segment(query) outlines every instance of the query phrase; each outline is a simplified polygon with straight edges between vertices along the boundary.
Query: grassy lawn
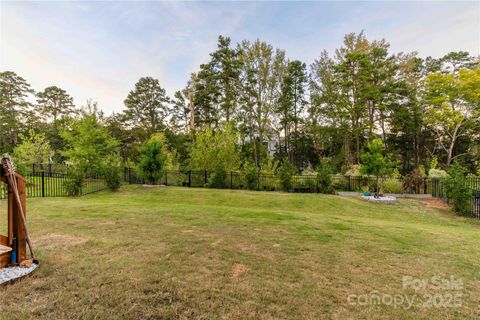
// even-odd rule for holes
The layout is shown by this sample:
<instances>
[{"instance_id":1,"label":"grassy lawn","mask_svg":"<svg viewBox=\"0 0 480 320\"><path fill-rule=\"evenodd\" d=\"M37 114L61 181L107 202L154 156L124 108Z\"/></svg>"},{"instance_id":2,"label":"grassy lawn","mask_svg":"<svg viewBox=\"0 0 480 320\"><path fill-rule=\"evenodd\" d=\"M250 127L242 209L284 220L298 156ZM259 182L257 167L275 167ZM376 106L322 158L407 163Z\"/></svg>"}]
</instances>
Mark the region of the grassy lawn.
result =
<instances>
[{"instance_id":1,"label":"grassy lawn","mask_svg":"<svg viewBox=\"0 0 480 320\"><path fill-rule=\"evenodd\" d=\"M28 199L29 225L42 267L30 277L0 289L0 319L24 319L28 318L59 319L75 318L88 319L372 319L480 319L480 222L458 217L446 210L429 207L417 200L401 200L395 205L370 204L355 198L309 194L294 194L168 187L164 188L146 189L140 186L129 186L114 194L103 192L79 198ZM433 276L463 279L461 307L428 307L427 294L441 294L444 299L448 290L402 288L403 276L429 280ZM349 303L348 296L368 294L376 290L383 295L416 297L413 307L406 309L405 305ZM5 201L2 201L1 222L5 221Z\"/></svg>"}]
</instances>

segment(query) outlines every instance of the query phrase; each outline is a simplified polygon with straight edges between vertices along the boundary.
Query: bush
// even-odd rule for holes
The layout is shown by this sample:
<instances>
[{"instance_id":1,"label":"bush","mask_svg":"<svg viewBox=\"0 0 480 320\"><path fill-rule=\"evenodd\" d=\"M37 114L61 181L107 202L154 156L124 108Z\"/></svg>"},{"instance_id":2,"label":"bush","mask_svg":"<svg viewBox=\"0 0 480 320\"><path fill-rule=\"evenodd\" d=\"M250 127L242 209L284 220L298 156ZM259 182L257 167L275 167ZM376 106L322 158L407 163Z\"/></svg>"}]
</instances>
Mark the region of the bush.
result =
<instances>
[{"instance_id":1,"label":"bush","mask_svg":"<svg viewBox=\"0 0 480 320\"><path fill-rule=\"evenodd\" d=\"M145 143L144 143L140 149L140 154L139 169L141 173L145 179L147 183L154 184L158 183L160 179L165 173L169 157L168 147L165 138L163 134L158 133L154 135Z\"/></svg>"},{"instance_id":2,"label":"bush","mask_svg":"<svg viewBox=\"0 0 480 320\"><path fill-rule=\"evenodd\" d=\"M247 189L252 190L253 190L257 189L258 181L258 172L257 168L255 164L249 161L248 161L244 163L243 168L244 173L245 177L245 181Z\"/></svg>"},{"instance_id":3,"label":"bush","mask_svg":"<svg viewBox=\"0 0 480 320\"><path fill-rule=\"evenodd\" d=\"M81 196L82 194L82 189L84 184L85 178L85 177L84 173L78 170L72 170L68 175L66 180L64 181L64 185L66 192L68 196Z\"/></svg>"},{"instance_id":4,"label":"bush","mask_svg":"<svg viewBox=\"0 0 480 320\"><path fill-rule=\"evenodd\" d=\"M456 212L461 214L465 214L469 213L470 209L470 204L472 195L471 191L467 185L465 175L466 170L462 167L456 164L451 166L449 173L449 177L447 177L445 186L446 188L446 194L448 198L451 202L453 208Z\"/></svg>"},{"instance_id":5,"label":"bush","mask_svg":"<svg viewBox=\"0 0 480 320\"><path fill-rule=\"evenodd\" d=\"M278 175L280 182L281 187L283 191L290 191L292 187L292 176L294 175L295 171L295 167L286 159L285 158L282 165L283 166L278 169Z\"/></svg>"},{"instance_id":6,"label":"bush","mask_svg":"<svg viewBox=\"0 0 480 320\"><path fill-rule=\"evenodd\" d=\"M318 192L322 193L331 194L334 190L332 184L331 175L332 169L330 165L326 162L322 160L317 170L318 190Z\"/></svg>"},{"instance_id":7,"label":"bush","mask_svg":"<svg viewBox=\"0 0 480 320\"><path fill-rule=\"evenodd\" d=\"M360 168L360 173L367 175L376 175L376 192L381 192L379 187L381 186L379 182L381 177L387 174L392 171L393 167L393 163L390 159L389 155L385 154L385 147L383 141L378 138L371 141L367 144L367 151L362 152L361 156L362 164Z\"/></svg>"},{"instance_id":8,"label":"bush","mask_svg":"<svg viewBox=\"0 0 480 320\"><path fill-rule=\"evenodd\" d=\"M353 165L348 168L344 175L347 176L358 176L362 175L360 171L360 165Z\"/></svg>"},{"instance_id":9,"label":"bush","mask_svg":"<svg viewBox=\"0 0 480 320\"><path fill-rule=\"evenodd\" d=\"M403 193L403 188L401 180L395 179L390 179L386 178L382 183L382 189L384 193Z\"/></svg>"},{"instance_id":10,"label":"bush","mask_svg":"<svg viewBox=\"0 0 480 320\"><path fill-rule=\"evenodd\" d=\"M224 188L226 187L227 173L224 168L219 168L210 175L208 179L207 186L210 188Z\"/></svg>"},{"instance_id":11,"label":"bush","mask_svg":"<svg viewBox=\"0 0 480 320\"><path fill-rule=\"evenodd\" d=\"M428 177L433 178L444 178L448 177L448 173L446 171L439 169L430 169L428 172Z\"/></svg>"},{"instance_id":12,"label":"bush","mask_svg":"<svg viewBox=\"0 0 480 320\"><path fill-rule=\"evenodd\" d=\"M110 155L112 156L107 157L103 174L105 178L107 187L112 191L116 191L120 188L122 179L121 172L121 161L119 157L115 155Z\"/></svg>"},{"instance_id":13,"label":"bush","mask_svg":"<svg viewBox=\"0 0 480 320\"><path fill-rule=\"evenodd\" d=\"M308 189L309 192L315 192L317 183L316 179L318 178L315 176L305 176L303 177L299 177L297 181L298 181L298 185L295 185L295 187L301 187L305 189Z\"/></svg>"}]
</instances>

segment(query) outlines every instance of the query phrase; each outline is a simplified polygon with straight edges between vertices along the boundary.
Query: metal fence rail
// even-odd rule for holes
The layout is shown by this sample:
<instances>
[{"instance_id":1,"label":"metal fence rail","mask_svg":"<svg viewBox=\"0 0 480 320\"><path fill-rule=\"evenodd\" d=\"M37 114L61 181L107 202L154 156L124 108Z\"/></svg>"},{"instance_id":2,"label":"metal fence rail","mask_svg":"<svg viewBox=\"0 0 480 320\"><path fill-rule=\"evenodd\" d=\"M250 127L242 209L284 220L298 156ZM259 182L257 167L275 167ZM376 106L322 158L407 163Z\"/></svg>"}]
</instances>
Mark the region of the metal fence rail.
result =
<instances>
[{"instance_id":1,"label":"metal fence rail","mask_svg":"<svg viewBox=\"0 0 480 320\"><path fill-rule=\"evenodd\" d=\"M381 185L385 193L420 194L430 194L434 197L443 199L448 201L445 190L446 186L444 178L425 178L419 183L413 186L409 185L404 185L404 179L401 177L384 177L378 181ZM281 191L282 187L279 179L276 175L262 174L248 177L244 172L234 171L226 174L223 184L217 187L228 189L239 189L263 191ZM157 183L170 186L193 187L208 187L209 179L213 173L205 170L184 170L182 171L167 171ZM354 176L332 175L331 178L332 184L335 191L347 191L354 192L373 191L377 189L377 178L368 176ZM294 175L291 180L291 186L288 192L309 193L319 193L319 178L314 175ZM480 219L480 177L468 177L466 181L467 185L472 192L470 216ZM124 182L132 184L144 184L145 180L138 175L132 168L124 168Z\"/></svg>"},{"instance_id":2,"label":"metal fence rail","mask_svg":"<svg viewBox=\"0 0 480 320\"><path fill-rule=\"evenodd\" d=\"M52 166L45 167L33 166L33 170L25 175L27 182L27 197L65 197L69 196L66 184L71 179L63 167L56 167L61 172L56 172ZM282 191L281 180L275 175L258 173L248 175L240 171L233 171L225 174L215 187L229 189L268 191ZM446 191L446 180L442 178L425 178L415 186L405 186L403 178L395 177L384 177L378 181L385 193L426 194L430 194L434 197L443 199L449 202ZM191 187L208 187L210 179L213 173L206 170L179 170L177 171L166 171L157 183L170 186ZM332 175L331 180L334 191L352 191L356 192L373 191L377 189L377 177ZM319 178L314 175L294 175L291 180L291 185L288 192L309 193L319 193ZM470 211L469 216L480 218L480 177L467 177L466 183L471 193ZM106 180L100 175L87 175L82 187L81 196L107 189ZM145 180L131 168L123 168L123 183L132 184L144 184ZM0 199L6 198L8 192L5 184L0 184Z\"/></svg>"},{"instance_id":3,"label":"metal fence rail","mask_svg":"<svg viewBox=\"0 0 480 320\"><path fill-rule=\"evenodd\" d=\"M65 173L60 173L49 171L31 171L24 175L27 183L26 189L27 193L27 197L31 198L36 197L66 197L70 196L66 185L71 179L69 175ZM86 175L84 181L80 195L84 195L100 191L106 189L107 187L105 179L100 175ZM8 192L6 184L0 184L0 199L6 199Z\"/></svg>"}]
</instances>

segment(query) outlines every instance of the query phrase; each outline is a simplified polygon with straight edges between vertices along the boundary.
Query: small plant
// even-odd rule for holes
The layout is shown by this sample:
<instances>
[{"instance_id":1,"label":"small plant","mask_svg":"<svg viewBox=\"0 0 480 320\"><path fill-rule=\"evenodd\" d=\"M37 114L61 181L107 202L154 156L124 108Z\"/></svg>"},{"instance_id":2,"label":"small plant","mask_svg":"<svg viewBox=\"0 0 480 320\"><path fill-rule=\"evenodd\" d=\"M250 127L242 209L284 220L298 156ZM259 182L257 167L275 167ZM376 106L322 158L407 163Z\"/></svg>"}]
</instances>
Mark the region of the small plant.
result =
<instances>
[{"instance_id":1,"label":"small plant","mask_svg":"<svg viewBox=\"0 0 480 320\"><path fill-rule=\"evenodd\" d=\"M82 191L85 179L85 176L83 172L77 169L72 169L74 170L70 171L68 175L66 180L64 181L64 185L66 192L68 196L80 196L82 195Z\"/></svg>"},{"instance_id":2,"label":"small plant","mask_svg":"<svg viewBox=\"0 0 480 320\"><path fill-rule=\"evenodd\" d=\"M428 177L433 178L444 178L448 177L448 173L446 171L439 169L432 168L434 169L430 169L428 173Z\"/></svg>"},{"instance_id":3,"label":"small plant","mask_svg":"<svg viewBox=\"0 0 480 320\"><path fill-rule=\"evenodd\" d=\"M455 164L450 167L449 173L449 177L447 177L445 186L446 188L446 195L451 201L453 209L458 213L462 214L466 214L469 212L472 193L468 186L465 176L466 169L459 165Z\"/></svg>"},{"instance_id":4,"label":"small plant","mask_svg":"<svg viewBox=\"0 0 480 320\"><path fill-rule=\"evenodd\" d=\"M213 172L209 177L208 179L207 186L210 188L224 188L226 187L227 173L224 168L219 168Z\"/></svg>"},{"instance_id":5,"label":"small plant","mask_svg":"<svg viewBox=\"0 0 480 320\"><path fill-rule=\"evenodd\" d=\"M286 159L284 159L283 162L282 166L278 169L278 176L280 181L281 187L283 191L290 191L292 187L292 176L294 175L295 171L295 167Z\"/></svg>"},{"instance_id":6,"label":"small plant","mask_svg":"<svg viewBox=\"0 0 480 320\"><path fill-rule=\"evenodd\" d=\"M243 164L243 169L245 176L245 181L247 189L252 190L256 189L257 188L258 180L258 170L255 164L249 161L248 161Z\"/></svg>"},{"instance_id":7,"label":"small plant","mask_svg":"<svg viewBox=\"0 0 480 320\"><path fill-rule=\"evenodd\" d=\"M402 183L400 180L393 178L389 179L385 179L382 184L382 188L385 193L403 193L403 188Z\"/></svg>"},{"instance_id":8,"label":"small plant","mask_svg":"<svg viewBox=\"0 0 480 320\"><path fill-rule=\"evenodd\" d=\"M331 178L332 169L328 162L324 161L326 160L321 160L320 163L319 167L317 169L317 174L318 192L323 193L329 194L333 192L334 191Z\"/></svg>"},{"instance_id":9,"label":"small plant","mask_svg":"<svg viewBox=\"0 0 480 320\"><path fill-rule=\"evenodd\" d=\"M111 155L107 157L104 165L105 167L103 171L107 187L112 191L116 191L120 188L121 184L121 161L118 155Z\"/></svg>"}]
</instances>

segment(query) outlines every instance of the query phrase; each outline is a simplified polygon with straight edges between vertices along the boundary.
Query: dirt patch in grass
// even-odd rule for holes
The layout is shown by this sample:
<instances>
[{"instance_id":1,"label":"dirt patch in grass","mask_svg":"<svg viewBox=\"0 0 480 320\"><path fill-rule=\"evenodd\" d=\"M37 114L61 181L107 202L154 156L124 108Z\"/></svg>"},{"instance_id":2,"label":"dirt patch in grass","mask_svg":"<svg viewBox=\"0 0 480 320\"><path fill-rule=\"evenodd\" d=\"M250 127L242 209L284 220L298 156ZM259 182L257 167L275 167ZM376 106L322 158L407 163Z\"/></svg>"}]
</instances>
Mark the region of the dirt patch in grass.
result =
<instances>
[{"instance_id":1,"label":"dirt patch in grass","mask_svg":"<svg viewBox=\"0 0 480 320\"><path fill-rule=\"evenodd\" d=\"M237 278L244 273L246 273L248 270L246 266L242 264L235 264L230 274L231 278Z\"/></svg>"},{"instance_id":2,"label":"dirt patch in grass","mask_svg":"<svg viewBox=\"0 0 480 320\"><path fill-rule=\"evenodd\" d=\"M428 207L440 209L447 209L449 208L447 204L441 200L439 199L426 199L422 201L428 206Z\"/></svg>"},{"instance_id":3,"label":"dirt patch in grass","mask_svg":"<svg viewBox=\"0 0 480 320\"><path fill-rule=\"evenodd\" d=\"M66 247L73 246L85 243L88 239L86 238L67 235L55 234L47 234L35 239L35 245L39 247L51 249L56 248L61 248Z\"/></svg>"}]
</instances>

